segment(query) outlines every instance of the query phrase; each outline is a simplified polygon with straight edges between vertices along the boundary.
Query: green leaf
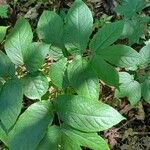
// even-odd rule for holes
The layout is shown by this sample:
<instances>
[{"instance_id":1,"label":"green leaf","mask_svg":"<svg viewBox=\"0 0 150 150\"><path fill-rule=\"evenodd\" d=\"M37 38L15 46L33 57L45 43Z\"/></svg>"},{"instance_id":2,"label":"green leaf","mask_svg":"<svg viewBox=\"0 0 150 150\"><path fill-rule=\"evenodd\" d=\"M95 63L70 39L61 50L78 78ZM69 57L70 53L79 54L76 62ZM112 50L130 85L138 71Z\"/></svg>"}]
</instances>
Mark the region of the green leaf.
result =
<instances>
[{"instance_id":1,"label":"green leaf","mask_svg":"<svg viewBox=\"0 0 150 150\"><path fill-rule=\"evenodd\" d=\"M121 85L119 87L119 91L117 88L115 92L115 97L121 98L123 97L127 97L129 101L132 104L130 105L135 105L141 98L141 88L140 84L136 81L135 82L134 77L126 72L120 72L119 75L119 81Z\"/></svg>"},{"instance_id":2,"label":"green leaf","mask_svg":"<svg viewBox=\"0 0 150 150\"><path fill-rule=\"evenodd\" d=\"M0 141L2 141L7 147L8 145L8 134L4 131L3 126L0 122Z\"/></svg>"},{"instance_id":3,"label":"green leaf","mask_svg":"<svg viewBox=\"0 0 150 150\"><path fill-rule=\"evenodd\" d=\"M38 147L38 150L49 149L56 150L60 149L58 150L72 150L76 149L77 150L81 150L80 146L74 141L73 141L66 135L65 134L61 128L57 126L49 126L49 127L45 136L41 142Z\"/></svg>"},{"instance_id":4,"label":"green leaf","mask_svg":"<svg viewBox=\"0 0 150 150\"><path fill-rule=\"evenodd\" d=\"M118 22L112 23L110 23L106 25L100 29L99 30L95 35L90 43L90 49L94 52L99 52L101 50L106 48L112 44L118 39L121 37L123 29L123 22L119 21Z\"/></svg>"},{"instance_id":5,"label":"green leaf","mask_svg":"<svg viewBox=\"0 0 150 150\"><path fill-rule=\"evenodd\" d=\"M117 72L114 67L113 67L104 60L103 59L100 55L95 56L97 55L93 56L91 60L91 64L96 72L97 72L98 77L107 84L111 86L117 87L118 89L119 83L119 76Z\"/></svg>"},{"instance_id":6,"label":"green leaf","mask_svg":"<svg viewBox=\"0 0 150 150\"><path fill-rule=\"evenodd\" d=\"M135 50L128 46L122 45L114 45L112 46L111 46L99 52L99 55L101 55L101 57L110 63L116 66L126 68L135 67L137 68L139 64L140 58L140 57L139 53L135 51Z\"/></svg>"},{"instance_id":7,"label":"green leaf","mask_svg":"<svg viewBox=\"0 0 150 150\"><path fill-rule=\"evenodd\" d=\"M146 15L142 16L138 16L137 18L139 18L142 23L149 23L150 21L150 16L144 16Z\"/></svg>"},{"instance_id":8,"label":"green leaf","mask_svg":"<svg viewBox=\"0 0 150 150\"><path fill-rule=\"evenodd\" d=\"M135 17L131 20L124 20L124 25L123 32L122 34L123 38L127 38L128 39L128 43L129 45L133 45L135 43L139 43L139 41L140 37L144 35L146 30L148 31L147 27L146 23L147 25L147 22L150 22L150 20L145 21L145 17L135 16L137 17Z\"/></svg>"},{"instance_id":9,"label":"green leaf","mask_svg":"<svg viewBox=\"0 0 150 150\"><path fill-rule=\"evenodd\" d=\"M97 133L88 133L82 132L78 130L76 130L68 126L64 125L63 127L62 125L62 129L64 133L67 136L73 141L77 143L81 146L87 147L94 150L109 150L108 143L107 145L106 141L99 136L98 135Z\"/></svg>"},{"instance_id":10,"label":"green leaf","mask_svg":"<svg viewBox=\"0 0 150 150\"><path fill-rule=\"evenodd\" d=\"M145 78L146 77L144 82L142 83L141 84L142 91L142 95L145 101L149 103L150 103L150 71L146 74Z\"/></svg>"},{"instance_id":11,"label":"green leaf","mask_svg":"<svg viewBox=\"0 0 150 150\"><path fill-rule=\"evenodd\" d=\"M150 103L150 79L148 79L144 81L141 85L142 91L142 95L145 101L148 101L146 102Z\"/></svg>"},{"instance_id":12,"label":"green leaf","mask_svg":"<svg viewBox=\"0 0 150 150\"><path fill-rule=\"evenodd\" d=\"M61 146L59 146L60 142L59 144L61 137L60 129L59 127L54 125L55 126L49 126L45 135L43 139L40 143L37 149L38 150L42 150L46 149L44 150L48 149L53 150L59 150L57 149Z\"/></svg>"},{"instance_id":13,"label":"green leaf","mask_svg":"<svg viewBox=\"0 0 150 150\"><path fill-rule=\"evenodd\" d=\"M89 38L90 35L92 31L93 21L93 20L91 12L85 3L81 0L76 0L73 4L69 10L69 11L65 19L65 25L64 38L65 46L70 53L73 54L79 54L85 51L86 49Z\"/></svg>"},{"instance_id":14,"label":"green leaf","mask_svg":"<svg viewBox=\"0 0 150 150\"><path fill-rule=\"evenodd\" d=\"M12 150L32 150L36 149L39 143L45 135L48 125L52 123L53 116L52 111L52 104L48 101L43 101L32 104L31 106L28 107L28 108L19 118L15 126L11 132L10 133L10 140L9 149Z\"/></svg>"},{"instance_id":15,"label":"green leaf","mask_svg":"<svg viewBox=\"0 0 150 150\"><path fill-rule=\"evenodd\" d=\"M3 85L3 84L0 79L0 92L1 92Z\"/></svg>"},{"instance_id":16,"label":"green leaf","mask_svg":"<svg viewBox=\"0 0 150 150\"><path fill-rule=\"evenodd\" d=\"M58 113L59 118L67 124L71 126L76 129L86 132L93 132L102 131L108 129L117 124L125 118L113 108L108 105L101 103L98 101L93 100L86 98L78 96L68 95L63 95L56 98L55 106Z\"/></svg>"},{"instance_id":17,"label":"green leaf","mask_svg":"<svg viewBox=\"0 0 150 150\"><path fill-rule=\"evenodd\" d=\"M33 35L31 27L27 20L23 19L25 18L21 18L19 19L18 19L16 23L14 28L7 38L5 44L5 49L8 56L14 64L19 65L23 65L24 63L24 58L26 54L27 52L28 54L28 46L32 41Z\"/></svg>"},{"instance_id":18,"label":"green leaf","mask_svg":"<svg viewBox=\"0 0 150 150\"><path fill-rule=\"evenodd\" d=\"M63 35L63 21L60 16L59 16L54 12L45 10L42 14L39 20L37 27L37 32L40 39L49 44L51 44L55 46L62 47L63 45L62 41Z\"/></svg>"},{"instance_id":19,"label":"green leaf","mask_svg":"<svg viewBox=\"0 0 150 150\"><path fill-rule=\"evenodd\" d=\"M40 69L43 64L44 64L46 55L49 53L49 48L50 46L46 44L42 43L33 43L29 45L28 52L25 58L25 65L30 72L35 72L39 70L37 69Z\"/></svg>"},{"instance_id":20,"label":"green leaf","mask_svg":"<svg viewBox=\"0 0 150 150\"><path fill-rule=\"evenodd\" d=\"M126 18L131 19L132 17L137 15L137 13L141 12L147 5L146 1L144 0L123 0L121 4L116 7L115 10L117 12L121 15L122 15Z\"/></svg>"},{"instance_id":21,"label":"green leaf","mask_svg":"<svg viewBox=\"0 0 150 150\"><path fill-rule=\"evenodd\" d=\"M0 75L1 77L6 76L11 76L15 75L15 67L10 60L6 54L1 51L0 52Z\"/></svg>"},{"instance_id":22,"label":"green leaf","mask_svg":"<svg viewBox=\"0 0 150 150\"><path fill-rule=\"evenodd\" d=\"M8 14L7 16L8 10L8 5L4 4L0 4L0 18L8 18Z\"/></svg>"},{"instance_id":23,"label":"green leaf","mask_svg":"<svg viewBox=\"0 0 150 150\"><path fill-rule=\"evenodd\" d=\"M139 53L141 57L140 64L141 67L143 68L147 67L150 62L150 44L148 44L142 48Z\"/></svg>"},{"instance_id":24,"label":"green leaf","mask_svg":"<svg viewBox=\"0 0 150 150\"><path fill-rule=\"evenodd\" d=\"M0 26L0 43L4 40L8 26Z\"/></svg>"},{"instance_id":25,"label":"green leaf","mask_svg":"<svg viewBox=\"0 0 150 150\"><path fill-rule=\"evenodd\" d=\"M74 59L72 63L68 65L68 69L67 70L68 74L68 78L71 85L77 92L80 95L89 98L98 100L99 96L99 80L96 73L95 72L88 61L88 60L81 57L77 57L79 58Z\"/></svg>"},{"instance_id":26,"label":"green leaf","mask_svg":"<svg viewBox=\"0 0 150 150\"><path fill-rule=\"evenodd\" d=\"M31 99L35 100L36 99L41 99L42 96L47 92L49 84L47 79L43 74L39 72L35 72L34 74L29 74L23 79L24 85L24 92L25 96L26 96Z\"/></svg>"},{"instance_id":27,"label":"green leaf","mask_svg":"<svg viewBox=\"0 0 150 150\"><path fill-rule=\"evenodd\" d=\"M70 141L70 145L74 143L74 144L78 147L74 149L78 149L81 150L80 146L82 146L90 148L94 150L109 150L109 148L106 142L99 136L95 133L87 133L76 130L66 125L62 125L61 127L54 126L50 126L48 129L47 133L42 141L39 146L39 149L37 150L49 149L58 150L56 149L67 150L64 147L64 145L67 145L67 141L69 143Z\"/></svg>"},{"instance_id":28,"label":"green leaf","mask_svg":"<svg viewBox=\"0 0 150 150\"><path fill-rule=\"evenodd\" d=\"M18 1L19 0L13 0L13 3L14 7L15 7Z\"/></svg>"},{"instance_id":29,"label":"green leaf","mask_svg":"<svg viewBox=\"0 0 150 150\"><path fill-rule=\"evenodd\" d=\"M61 89L62 88L67 86L68 82L66 78L67 61L67 60L68 59L64 58L62 59L61 59L55 63L53 64L52 65L49 70L49 74L53 84L59 88Z\"/></svg>"},{"instance_id":30,"label":"green leaf","mask_svg":"<svg viewBox=\"0 0 150 150\"><path fill-rule=\"evenodd\" d=\"M49 54L52 59L56 61L62 58L64 58L64 56L61 48L53 46L50 46Z\"/></svg>"},{"instance_id":31,"label":"green leaf","mask_svg":"<svg viewBox=\"0 0 150 150\"><path fill-rule=\"evenodd\" d=\"M17 119L21 111L23 98L22 85L22 84L19 80L15 79L11 80L10 80L4 84L0 93L0 119L2 123L6 129L7 130L8 130L13 126Z\"/></svg>"}]
</instances>

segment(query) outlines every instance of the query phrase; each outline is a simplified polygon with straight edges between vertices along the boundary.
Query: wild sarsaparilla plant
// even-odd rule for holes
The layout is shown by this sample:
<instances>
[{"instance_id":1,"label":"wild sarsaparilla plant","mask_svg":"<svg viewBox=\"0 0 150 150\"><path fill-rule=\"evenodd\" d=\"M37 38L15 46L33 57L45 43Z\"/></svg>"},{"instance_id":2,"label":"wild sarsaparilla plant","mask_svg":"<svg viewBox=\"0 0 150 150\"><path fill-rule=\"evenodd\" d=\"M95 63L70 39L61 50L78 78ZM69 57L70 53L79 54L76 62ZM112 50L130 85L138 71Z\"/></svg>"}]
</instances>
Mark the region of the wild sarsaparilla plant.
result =
<instances>
[{"instance_id":1,"label":"wild sarsaparilla plant","mask_svg":"<svg viewBox=\"0 0 150 150\"><path fill-rule=\"evenodd\" d=\"M5 51L0 51L0 77L1 75L0 85L0 140L11 150L32 150L37 149L46 150L50 149L55 150L59 149L66 150L80 150L85 147L96 150L108 150L109 147L103 138L96 133L108 129L117 124L125 118L115 109L99 100L100 90L99 92L100 81L103 81L107 85L115 87L119 90L119 75L115 67L127 68L136 67L139 62L139 55L135 50L128 46L122 45L113 45L116 40L122 35L123 27L122 21L110 23L99 29L90 41L89 38L93 29L93 20L91 12L84 2L80 0L76 0L73 4L64 20L54 12L45 10L42 14L37 26L38 41L33 42L33 35L31 27L27 20L23 18L19 18L11 32L6 38L4 45ZM44 65L46 56L52 57L54 63L45 71ZM23 95L29 101L34 102L26 110L23 106ZM48 88L52 85L58 92L52 98ZM72 56L70 60L70 55Z\"/></svg>"},{"instance_id":2,"label":"wild sarsaparilla plant","mask_svg":"<svg viewBox=\"0 0 150 150\"><path fill-rule=\"evenodd\" d=\"M142 13L142 10L148 7L150 7L150 4L145 0L122 0L120 4L115 8L115 11L120 14L124 23L124 27L122 35L122 38L127 38L128 40L128 44L131 45L136 44L134 43L139 43L141 37L145 38L145 34L149 31L148 23L150 23L150 18L146 13Z\"/></svg>"},{"instance_id":3,"label":"wild sarsaparilla plant","mask_svg":"<svg viewBox=\"0 0 150 150\"><path fill-rule=\"evenodd\" d=\"M129 71L132 70L132 74L130 74L126 72L120 72L119 75L119 80L120 84L119 89L120 90L116 89L115 94L115 96L119 98L123 97L127 97L131 105L134 105L138 103L141 98L142 98L148 103L150 103L150 73L149 69L150 59L150 42L148 41L144 44L146 45L142 48L141 49L138 54L140 59L138 65L137 63L137 67L134 67L128 68Z\"/></svg>"}]
</instances>

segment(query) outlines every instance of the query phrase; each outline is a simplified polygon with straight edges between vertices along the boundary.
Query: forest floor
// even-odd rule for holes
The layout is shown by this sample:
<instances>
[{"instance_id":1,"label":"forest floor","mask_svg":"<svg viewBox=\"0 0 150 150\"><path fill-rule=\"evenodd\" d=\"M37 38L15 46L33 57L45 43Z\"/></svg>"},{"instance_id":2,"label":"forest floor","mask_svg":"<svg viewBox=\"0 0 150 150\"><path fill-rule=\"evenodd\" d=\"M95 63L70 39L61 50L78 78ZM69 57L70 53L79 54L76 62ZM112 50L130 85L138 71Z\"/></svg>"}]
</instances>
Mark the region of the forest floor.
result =
<instances>
[{"instance_id":1,"label":"forest floor","mask_svg":"<svg viewBox=\"0 0 150 150\"><path fill-rule=\"evenodd\" d=\"M114 107L122 114L128 118L127 120L107 131L100 133L105 139L107 139L110 146L112 150L150 150L150 109L149 105L145 102L141 100L136 107L132 108L126 99L114 99L114 92L112 88L103 85L99 88L101 88L101 99L105 102ZM46 9L53 10L59 13L60 15L65 16L71 3L71 0L45 0L41 1L31 0L24 0L18 1L14 8L13 1L0 0L0 4L4 3L8 3L9 9L8 18L4 19L0 19L0 25L13 26L17 20L18 16L23 16L29 20L34 31L35 31L39 17L45 8ZM113 10L116 5L113 0L87 0L85 1L90 8L93 14L95 21L95 25L100 27L107 23L116 20L116 15ZM150 15L150 9L143 10ZM134 45L134 48L139 47L141 45Z\"/></svg>"}]
</instances>

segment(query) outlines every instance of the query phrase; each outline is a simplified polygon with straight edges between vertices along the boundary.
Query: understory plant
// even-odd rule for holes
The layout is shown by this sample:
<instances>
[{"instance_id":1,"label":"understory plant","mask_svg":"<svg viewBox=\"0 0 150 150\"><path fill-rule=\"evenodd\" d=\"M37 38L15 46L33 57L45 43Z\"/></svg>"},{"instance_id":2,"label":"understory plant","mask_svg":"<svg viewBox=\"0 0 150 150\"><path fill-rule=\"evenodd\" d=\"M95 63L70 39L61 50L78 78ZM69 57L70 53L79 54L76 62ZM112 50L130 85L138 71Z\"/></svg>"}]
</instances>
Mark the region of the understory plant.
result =
<instances>
[{"instance_id":1,"label":"understory plant","mask_svg":"<svg viewBox=\"0 0 150 150\"><path fill-rule=\"evenodd\" d=\"M124 74L128 76L127 72L119 74L116 68L127 70L136 70L141 62L141 55L131 47L120 44L114 44L121 36L123 31L124 23L120 21L108 24L99 29L93 37L93 18L91 12L84 2L80 0L76 0L72 5L64 20L59 15L52 11L45 10L40 17L37 26L37 31L38 39L33 37L32 29L28 21L22 17L18 19L14 27L4 40L7 29L7 27L0 27L0 41L4 47L0 52L0 139L9 150L59 150L80 150L86 147L95 150L109 150L109 146L106 142L98 133L108 129L125 119L119 112L112 107L102 102L99 98L101 95L100 86L101 82L116 89L116 93L122 92L122 86L125 84L121 82L120 76ZM142 86L145 87L149 78L149 72L142 80ZM150 63L144 61L145 57L143 53L143 65ZM128 83L134 80L133 77L127 79ZM145 46L140 52L145 53ZM122 96L129 96L125 94Z\"/></svg>"},{"instance_id":2,"label":"understory plant","mask_svg":"<svg viewBox=\"0 0 150 150\"><path fill-rule=\"evenodd\" d=\"M8 11L8 5L6 4L1 4L0 2L0 18L8 18L8 13L7 15Z\"/></svg>"},{"instance_id":3,"label":"understory plant","mask_svg":"<svg viewBox=\"0 0 150 150\"><path fill-rule=\"evenodd\" d=\"M119 89L120 90L116 89L115 94L116 97L119 98L123 97L127 97L132 106L133 105L137 104L138 101L141 100L141 97L148 103L150 104L150 73L149 69L150 59L150 43L148 40L145 44L145 46L140 50L138 54L140 59L137 67L133 67L128 69L128 72L119 72L119 80L120 84ZM130 72L132 73L129 73Z\"/></svg>"},{"instance_id":4,"label":"understory plant","mask_svg":"<svg viewBox=\"0 0 150 150\"><path fill-rule=\"evenodd\" d=\"M146 35L149 30L148 25L149 22L150 24L150 17L144 13L142 13L142 10L150 6L150 4L145 0L122 0L120 4L115 8L115 11L120 14L124 23L124 27L122 35L122 38L127 38L128 40L128 44L131 45L136 44L134 43L139 43L139 40L141 37L145 39L145 33Z\"/></svg>"}]
</instances>

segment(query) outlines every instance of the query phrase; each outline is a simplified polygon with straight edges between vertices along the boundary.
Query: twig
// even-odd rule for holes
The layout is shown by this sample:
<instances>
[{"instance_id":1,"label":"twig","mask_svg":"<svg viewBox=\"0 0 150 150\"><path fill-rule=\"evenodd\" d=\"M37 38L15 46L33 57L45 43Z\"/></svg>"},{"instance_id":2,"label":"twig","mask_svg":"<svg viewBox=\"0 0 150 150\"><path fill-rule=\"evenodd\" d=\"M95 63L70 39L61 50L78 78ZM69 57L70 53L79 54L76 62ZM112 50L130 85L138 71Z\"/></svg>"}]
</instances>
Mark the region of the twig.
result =
<instances>
[{"instance_id":1,"label":"twig","mask_svg":"<svg viewBox=\"0 0 150 150\"><path fill-rule=\"evenodd\" d=\"M135 117L133 118L132 118L126 122L121 126L115 129L115 132L117 132L121 129L127 125L131 122L135 120L137 118Z\"/></svg>"}]
</instances>

